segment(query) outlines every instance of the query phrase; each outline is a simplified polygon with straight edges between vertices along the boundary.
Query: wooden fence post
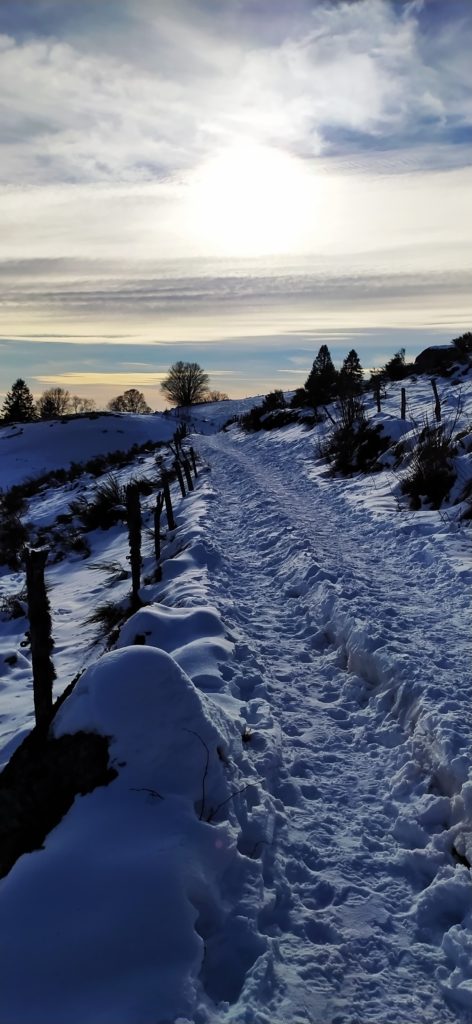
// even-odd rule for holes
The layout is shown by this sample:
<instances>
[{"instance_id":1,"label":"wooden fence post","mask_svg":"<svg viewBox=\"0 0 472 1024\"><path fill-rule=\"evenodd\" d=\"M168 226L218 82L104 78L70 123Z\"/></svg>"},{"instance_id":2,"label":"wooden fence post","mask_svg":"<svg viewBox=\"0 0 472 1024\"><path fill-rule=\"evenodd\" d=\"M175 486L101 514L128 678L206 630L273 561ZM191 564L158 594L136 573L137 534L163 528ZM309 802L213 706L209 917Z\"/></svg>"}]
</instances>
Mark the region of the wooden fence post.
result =
<instances>
[{"instance_id":1,"label":"wooden fence post","mask_svg":"<svg viewBox=\"0 0 472 1024\"><path fill-rule=\"evenodd\" d=\"M53 647L50 608L44 576L44 571L49 549L41 549L27 549L25 554L28 612L30 627L30 637L32 660L34 703L36 725L38 729L46 731L51 721L53 701L52 696L53 682L56 676L51 654Z\"/></svg>"},{"instance_id":2,"label":"wooden fence post","mask_svg":"<svg viewBox=\"0 0 472 1024\"><path fill-rule=\"evenodd\" d=\"M189 491L193 491L194 489L192 478L191 475L189 460L185 459L183 461L183 467L188 487Z\"/></svg>"},{"instance_id":3,"label":"wooden fence post","mask_svg":"<svg viewBox=\"0 0 472 1024\"><path fill-rule=\"evenodd\" d=\"M182 473L180 464L177 458L174 463L174 467L179 485L181 490L182 497L186 497L186 493Z\"/></svg>"},{"instance_id":4,"label":"wooden fence post","mask_svg":"<svg viewBox=\"0 0 472 1024\"><path fill-rule=\"evenodd\" d=\"M406 419L406 391L405 387L401 387L401 419L404 420Z\"/></svg>"},{"instance_id":5,"label":"wooden fence post","mask_svg":"<svg viewBox=\"0 0 472 1024\"><path fill-rule=\"evenodd\" d=\"M161 551L160 538L160 523L164 500L164 496L162 492L159 492L156 498L156 505L154 511L154 545L156 564L159 569Z\"/></svg>"},{"instance_id":6,"label":"wooden fence post","mask_svg":"<svg viewBox=\"0 0 472 1024\"><path fill-rule=\"evenodd\" d=\"M376 381L373 386L374 395L376 400L377 413L381 413L381 387L380 382Z\"/></svg>"},{"instance_id":7,"label":"wooden fence post","mask_svg":"<svg viewBox=\"0 0 472 1024\"><path fill-rule=\"evenodd\" d=\"M141 511L138 485L131 483L126 488L126 505L128 529L132 583L132 602L134 606L139 605L139 594L141 571Z\"/></svg>"},{"instance_id":8,"label":"wooden fence post","mask_svg":"<svg viewBox=\"0 0 472 1024\"><path fill-rule=\"evenodd\" d=\"M436 380L432 377L431 383L435 399L435 406L434 411L436 422L439 423L441 422L441 404L437 388Z\"/></svg>"},{"instance_id":9,"label":"wooden fence post","mask_svg":"<svg viewBox=\"0 0 472 1024\"><path fill-rule=\"evenodd\" d=\"M169 530L174 530L176 527L175 518L174 520L171 498L168 479L166 474L163 474L162 479L163 491L166 510L168 525Z\"/></svg>"},{"instance_id":10,"label":"wooden fence post","mask_svg":"<svg viewBox=\"0 0 472 1024\"><path fill-rule=\"evenodd\" d=\"M196 478L198 474L197 471L196 458L195 453L193 447L190 447L190 454L192 462L194 474Z\"/></svg>"}]
</instances>

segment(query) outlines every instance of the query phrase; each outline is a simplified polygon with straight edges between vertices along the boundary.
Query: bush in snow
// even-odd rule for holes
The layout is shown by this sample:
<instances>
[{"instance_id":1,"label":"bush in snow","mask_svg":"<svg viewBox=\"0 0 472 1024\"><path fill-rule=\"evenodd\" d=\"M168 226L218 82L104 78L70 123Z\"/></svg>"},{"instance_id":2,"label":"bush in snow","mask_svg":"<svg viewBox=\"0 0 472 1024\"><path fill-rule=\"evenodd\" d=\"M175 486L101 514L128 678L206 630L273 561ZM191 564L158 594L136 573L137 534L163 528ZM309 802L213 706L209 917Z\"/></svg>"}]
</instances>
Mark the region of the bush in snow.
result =
<instances>
[{"instance_id":1,"label":"bush in snow","mask_svg":"<svg viewBox=\"0 0 472 1024\"><path fill-rule=\"evenodd\" d=\"M287 408L287 404L282 390L276 390L266 395L261 405L253 407L247 413L240 417L239 422L242 429L248 432L254 432L262 429L267 430L275 429L297 421L298 417L296 411Z\"/></svg>"},{"instance_id":2,"label":"bush in snow","mask_svg":"<svg viewBox=\"0 0 472 1024\"><path fill-rule=\"evenodd\" d=\"M330 463L333 473L348 475L357 472L370 472L380 469L378 462L379 457L389 446L389 438L382 434L381 426L372 427L366 418L365 407L361 397L355 394L348 394L340 397L335 408L336 419L333 419L333 429L326 439L320 444L320 455Z\"/></svg>"},{"instance_id":3,"label":"bush in snow","mask_svg":"<svg viewBox=\"0 0 472 1024\"><path fill-rule=\"evenodd\" d=\"M421 508L423 503L427 503L433 508L438 509L447 497L456 479L456 473L453 462L454 456L457 452L457 446L453 436L453 427L445 423L431 424L427 418L425 424L421 430L410 458L408 470L401 480L401 492L410 497L410 506L413 511Z\"/></svg>"},{"instance_id":4,"label":"bush in snow","mask_svg":"<svg viewBox=\"0 0 472 1024\"><path fill-rule=\"evenodd\" d=\"M107 640L109 648L116 641L119 632L119 628L126 620L130 613L131 609L127 600L123 601L114 601L108 600L97 606L91 614L86 620L86 624L98 625L96 640Z\"/></svg>"},{"instance_id":5,"label":"bush in snow","mask_svg":"<svg viewBox=\"0 0 472 1024\"><path fill-rule=\"evenodd\" d=\"M28 534L25 526L17 515L5 516L0 522L0 563L8 565L12 569L17 569L21 567L22 557L24 548L28 540Z\"/></svg>"},{"instance_id":6,"label":"bush in snow","mask_svg":"<svg viewBox=\"0 0 472 1024\"><path fill-rule=\"evenodd\" d=\"M125 489L116 476L110 474L103 482L96 487L92 500L88 500L84 495L70 503L70 511L79 518L86 530L107 529L124 519L126 514L125 505Z\"/></svg>"},{"instance_id":7,"label":"bush in snow","mask_svg":"<svg viewBox=\"0 0 472 1024\"><path fill-rule=\"evenodd\" d=\"M16 619L24 617L27 613L27 598L26 589L24 588L16 593L5 596L0 600L0 614L6 619Z\"/></svg>"}]
</instances>

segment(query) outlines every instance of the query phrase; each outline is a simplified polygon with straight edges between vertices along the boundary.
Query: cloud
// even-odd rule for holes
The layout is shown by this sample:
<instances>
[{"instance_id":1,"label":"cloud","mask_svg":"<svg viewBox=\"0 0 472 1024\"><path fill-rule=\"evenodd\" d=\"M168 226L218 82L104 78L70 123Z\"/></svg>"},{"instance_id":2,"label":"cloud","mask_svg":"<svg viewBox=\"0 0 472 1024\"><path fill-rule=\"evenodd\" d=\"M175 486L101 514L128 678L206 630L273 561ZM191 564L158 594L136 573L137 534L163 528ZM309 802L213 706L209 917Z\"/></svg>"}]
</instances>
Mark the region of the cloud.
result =
<instances>
[{"instance_id":1,"label":"cloud","mask_svg":"<svg viewBox=\"0 0 472 1024\"><path fill-rule=\"evenodd\" d=\"M45 374L37 374L32 379L40 383L58 385L68 389L72 387L85 387L111 385L121 388L158 386L166 375L167 371L159 372L132 372L104 371L90 372L82 371L59 373L52 372Z\"/></svg>"},{"instance_id":2,"label":"cloud","mask_svg":"<svg viewBox=\"0 0 472 1024\"><path fill-rule=\"evenodd\" d=\"M66 17L61 3L47 5L49 35L22 33L21 4L16 28L10 3L9 33L0 37L0 82L2 137L1 175L4 182L96 182L164 180L189 170L222 146L243 138L283 148L302 157L364 151L367 142L394 150L434 143L461 141L457 131L471 125L466 8L459 4L445 5L432 30L428 20L429 5L394 3L388 0L298 4L284 16L267 17L267 8L241 4L221 5L220 11L205 3L154 3L122 1L115 4L113 20L88 5L71 4Z\"/></svg>"}]
</instances>

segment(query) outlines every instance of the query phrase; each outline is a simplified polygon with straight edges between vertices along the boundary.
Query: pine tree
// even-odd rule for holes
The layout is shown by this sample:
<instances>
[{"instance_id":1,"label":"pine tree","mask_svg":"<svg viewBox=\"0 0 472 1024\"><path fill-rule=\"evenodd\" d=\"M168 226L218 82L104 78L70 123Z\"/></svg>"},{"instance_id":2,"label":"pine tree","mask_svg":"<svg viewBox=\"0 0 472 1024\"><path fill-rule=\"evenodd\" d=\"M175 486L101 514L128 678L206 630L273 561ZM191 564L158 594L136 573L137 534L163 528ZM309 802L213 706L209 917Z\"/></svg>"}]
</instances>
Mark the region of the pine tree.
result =
<instances>
[{"instance_id":1,"label":"pine tree","mask_svg":"<svg viewBox=\"0 0 472 1024\"><path fill-rule=\"evenodd\" d=\"M343 363L339 376L339 390L341 395L355 395L361 393L363 386L363 374L362 367L356 350L350 350Z\"/></svg>"},{"instance_id":2,"label":"pine tree","mask_svg":"<svg viewBox=\"0 0 472 1024\"><path fill-rule=\"evenodd\" d=\"M327 345L322 345L313 363L312 369L305 383L305 389L310 404L314 407L331 402L336 397L337 389L338 374L335 368Z\"/></svg>"},{"instance_id":3,"label":"pine tree","mask_svg":"<svg viewBox=\"0 0 472 1024\"><path fill-rule=\"evenodd\" d=\"M6 395L3 406L3 418L6 423L17 422L22 423L34 421L36 418L36 414L33 396L30 390L23 379L20 378L13 384L11 389Z\"/></svg>"}]
</instances>

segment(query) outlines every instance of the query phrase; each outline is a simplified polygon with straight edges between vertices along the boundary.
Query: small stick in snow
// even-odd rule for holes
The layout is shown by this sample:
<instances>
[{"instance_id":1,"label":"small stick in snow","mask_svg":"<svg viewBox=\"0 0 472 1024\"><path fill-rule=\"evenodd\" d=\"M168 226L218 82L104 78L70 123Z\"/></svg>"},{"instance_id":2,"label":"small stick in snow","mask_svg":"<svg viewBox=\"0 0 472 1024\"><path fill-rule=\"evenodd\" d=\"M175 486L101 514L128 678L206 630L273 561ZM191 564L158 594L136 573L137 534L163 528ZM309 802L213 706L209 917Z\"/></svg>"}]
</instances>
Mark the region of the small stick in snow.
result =
<instances>
[{"instance_id":1,"label":"small stick in snow","mask_svg":"<svg viewBox=\"0 0 472 1024\"><path fill-rule=\"evenodd\" d=\"M202 780L202 792L201 809L199 818L200 822L203 818L206 796L205 789L205 785L208 772L210 752L207 744L199 734L193 730L185 729L188 733L192 734L198 738L206 750L206 759L204 772Z\"/></svg>"},{"instance_id":2,"label":"small stick in snow","mask_svg":"<svg viewBox=\"0 0 472 1024\"><path fill-rule=\"evenodd\" d=\"M131 787L131 791L141 792L145 792L150 794L153 799L157 799L164 800L163 796L157 791L153 789L146 787Z\"/></svg>"},{"instance_id":3,"label":"small stick in snow","mask_svg":"<svg viewBox=\"0 0 472 1024\"><path fill-rule=\"evenodd\" d=\"M236 796L244 792L249 788L249 784L246 784L244 787L231 793L230 796L220 803L214 808L211 809L206 819L208 823L212 821L216 815L219 810L228 803Z\"/></svg>"}]
</instances>

